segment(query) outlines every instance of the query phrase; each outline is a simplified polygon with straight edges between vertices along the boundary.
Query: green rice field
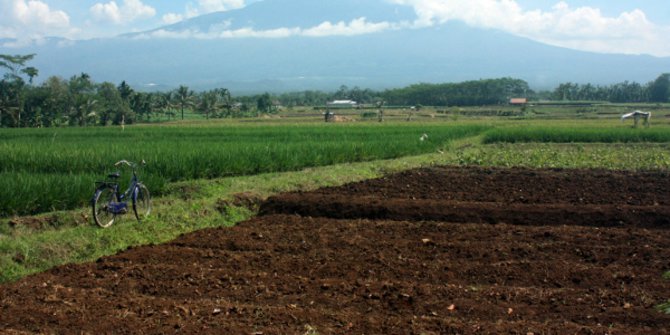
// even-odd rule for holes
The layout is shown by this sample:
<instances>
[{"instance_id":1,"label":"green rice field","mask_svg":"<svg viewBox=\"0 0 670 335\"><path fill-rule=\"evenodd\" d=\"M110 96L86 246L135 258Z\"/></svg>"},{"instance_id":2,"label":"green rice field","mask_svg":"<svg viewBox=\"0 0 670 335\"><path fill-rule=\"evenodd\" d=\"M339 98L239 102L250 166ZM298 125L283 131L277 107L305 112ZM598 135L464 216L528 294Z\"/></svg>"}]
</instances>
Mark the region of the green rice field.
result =
<instances>
[{"instance_id":1,"label":"green rice field","mask_svg":"<svg viewBox=\"0 0 670 335\"><path fill-rule=\"evenodd\" d=\"M127 127L123 130L115 128L0 129L0 218L78 208L88 205L96 182L117 169L112 164L123 159L138 162L144 159L148 164L140 170L141 178L155 196L164 194L168 183L179 181L250 175L272 172L295 171L309 167L396 158L434 152L445 148L451 141L479 135L483 144L459 154L458 163L467 165L542 166L569 166L606 166L619 169L634 168L669 168L670 124L657 124L650 128L633 128L614 121L504 121L499 120L458 121L325 124L321 123L225 122L206 123L202 122ZM604 146L573 146L561 148L551 144L604 144ZM122 170L124 182L130 177L130 170ZM429 135L421 141L422 134Z\"/></svg>"},{"instance_id":2,"label":"green rice field","mask_svg":"<svg viewBox=\"0 0 670 335\"><path fill-rule=\"evenodd\" d=\"M665 143L670 142L670 129L666 127L640 128L623 127L585 126L562 126L533 125L525 127L516 127L498 128L487 132L484 138L484 143L488 144L493 143L526 143L530 142L549 143L639 143L643 142L658 143Z\"/></svg>"},{"instance_id":3,"label":"green rice field","mask_svg":"<svg viewBox=\"0 0 670 335\"><path fill-rule=\"evenodd\" d=\"M432 152L454 139L477 135L489 128L485 125L408 124L261 124L221 123L212 125L201 123L196 125L127 127L124 131L116 128L0 129L0 202L0 217L29 214L76 208L87 205L93 193L95 180L103 180L107 173L115 171L113 164L122 159L138 162L144 159L148 164L139 172L142 179L154 195L160 195L168 182L297 170L307 167L330 165L340 163L387 159ZM131 171L122 170L128 179ZM429 135L424 140L420 139L423 134Z\"/></svg>"}]
</instances>

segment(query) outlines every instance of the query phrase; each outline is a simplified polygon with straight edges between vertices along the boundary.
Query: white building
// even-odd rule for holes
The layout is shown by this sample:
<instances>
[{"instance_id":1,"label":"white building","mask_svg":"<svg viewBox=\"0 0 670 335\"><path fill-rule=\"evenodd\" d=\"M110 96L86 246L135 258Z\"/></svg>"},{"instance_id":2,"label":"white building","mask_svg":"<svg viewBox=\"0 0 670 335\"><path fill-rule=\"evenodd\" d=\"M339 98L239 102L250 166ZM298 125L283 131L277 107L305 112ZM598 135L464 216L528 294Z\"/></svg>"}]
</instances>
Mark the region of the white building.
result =
<instances>
[{"instance_id":1,"label":"white building","mask_svg":"<svg viewBox=\"0 0 670 335\"><path fill-rule=\"evenodd\" d=\"M352 100L336 100L329 102L325 105L330 108L354 108L357 106L357 102Z\"/></svg>"}]
</instances>

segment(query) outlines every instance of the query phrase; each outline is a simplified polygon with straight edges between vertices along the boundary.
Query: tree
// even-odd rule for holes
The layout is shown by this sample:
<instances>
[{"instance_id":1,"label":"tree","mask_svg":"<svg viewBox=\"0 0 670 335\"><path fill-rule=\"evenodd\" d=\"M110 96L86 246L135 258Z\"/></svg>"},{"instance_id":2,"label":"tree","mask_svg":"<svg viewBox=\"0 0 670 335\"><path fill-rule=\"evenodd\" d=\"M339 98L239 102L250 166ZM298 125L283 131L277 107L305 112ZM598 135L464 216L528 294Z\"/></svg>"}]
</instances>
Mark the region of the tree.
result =
<instances>
[{"instance_id":1,"label":"tree","mask_svg":"<svg viewBox=\"0 0 670 335\"><path fill-rule=\"evenodd\" d=\"M90 95L77 95L74 100L71 104L69 111L69 124L73 126L85 126L89 124L92 119L94 124L98 116L103 117L105 115L98 115L98 100Z\"/></svg>"},{"instance_id":2,"label":"tree","mask_svg":"<svg viewBox=\"0 0 670 335\"><path fill-rule=\"evenodd\" d=\"M153 94L141 92L133 92L129 97L127 101L131 109L139 119L143 119L150 120L152 114L154 110L154 101L155 97ZM121 91L120 93L123 99L123 94Z\"/></svg>"},{"instance_id":3,"label":"tree","mask_svg":"<svg viewBox=\"0 0 670 335\"><path fill-rule=\"evenodd\" d=\"M41 111L44 117L42 123L46 126L57 126L61 124L67 116L66 111L68 111L70 102L69 89L69 83L65 80L59 77L51 76L41 86L47 96L46 100L41 107Z\"/></svg>"},{"instance_id":4,"label":"tree","mask_svg":"<svg viewBox=\"0 0 670 335\"><path fill-rule=\"evenodd\" d=\"M39 71L36 68L32 67L27 67L21 70L21 72L25 74L29 77L29 84L33 84L34 77L38 76Z\"/></svg>"},{"instance_id":5,"label":"tree","mask_svg":"<svg viewBox=\"0 0 670 335\"><path fill-rule=\"evenodd\" d=\"M222 117L231 116L232 118L232 111L233 103L231 94L229 90L225 88L217 88L219 89L215 89L216 94L220 103L220 107L224 108L225 109L225 113Z\"/></svg>"},{"instance_id":6,"label":"tree","mask_svg":"<svg viewBox=\"0 0 670 335\"><path fill-rule=\"evenodd\" d=\"M169 121L171 116L174 116L172 101L173 101L173 92L159 92L155 94L153 101L153 109L158 111L162 114L167 115Z\"/></svg>"},{"instance_id":7,"label":"tree","mask_svg":"<svg viewBox=\"0 0 670 335\"><path fill-rule=\"evenodd\" d=\"M5 74L5 78L9 80L13 80L19 77L19 73L22 73L24 70L25 63L33 59L36 54L22 55L8 55L0 54L0 68L4 68L10 71ZM36 69L34 68L30 67L30 72L32 73L34 69L36 76Z\"/></svg>"},{"instance_id":8,"label":"tree","mask_svg":"<svg viewBox=\"0 0 670 335\"><path fill-rule=\"evenodd\" d=\"M134 91L125 81L122 81L117 88L121 97L124 101L129 102L132 95L133 95Z\"/></svg>"},{"instance_id":9,"label":"tree","mask_svg":"<svg viewBox=\"0 0 670 335\"><path fill-rule=\"evenodd\" d=\"M264 93L257 98L257 108L259 112L268 113L269 113L272 106L272 102L271 97L269 93Z\"/></svg>"},{"instance_id":10,"label":"tree","mask_svg":"<svg viewBox=\"0 0 670 335\"><path fill-rule=\"evenodd\" d=\"M657 79L650 84L649 89L650 101L662 103L670 101L670 73L665 73L660 75Z\"/></svg>"},{"instance_id":11,"label":"tree","mask_svg":"<svg viewBox=\"0 0 670 335\"><path fill-rule=\"evenodd\" d=\"M200 102L198 105L198 110L205 114L207 120L211 116L209 115L217 112L220 108L218 92L215 90L214 90L203 93L200 98Z\"/></svg>"},{"instance_id":12,"label":"tree","mask_svg":"<svg viewBox=\"0 0 670 335\"><path fill-rule=\"evenodd\" d=\"M175 97L180 107L181 111L181 119L184 120L184 111L185 107L192 106L193 104L193 91L190 91L188 87L181 85L175 92L174 98Z\"/></svg>"},{"instance_id":13,"label":"tree","mask_svg":"<svg viewBox=\"0 0 670 335\"><path fill-rule=\"evenodd\" d=\"M105 125L111 121L113 125L129 124L133 123L135 114L130 108L128 103L124 101L118 89L112 83L106 82L100 85L98 89L97 95L100 101L100 124Z\"/></svg>"},{"instance_id":14,"label":"tree","mask_svg":"<svg viewBox=\"0 0 670 335\"><path fill-rule=\"evenodd\" d=\"M4 117L5 115L9 116L17 114L19 107L16 102L16 88L14 84L10 81L2 80L0 83L0 127L4 126L7 122Z\"/></svg>"},{"instance_id":15,"label":"tree","mask_svg":"<svg viewBox=\"0 0 670 335\"><path fill-rule=\"evenodd\" d=\"M71 94L75 95L93 93L95 89L95 86L90 77L87 73L82 73L78 76L73 76L69 81L69 90Z\"/></svg>"},{"instance_id":16,"label":"tree","mask_svg":"<svg viewBox=\"0 0 670 335\"><path fill-rule=\"evenodd\" d=\"M3 84L1 88L3 89L2 96L0 100L0 127L2 124L3 113L13 117L13 122L12 126L19 127L22 125L21 116L24 106L24 89L25 83L19 74L28 72L31 82L33 77L37 75L37 69L31 67L25 69L25 64L34 58L35 54L23 55L8 55L0 54L0 68L7 70L2 80Z\"/></svg>"}]
</instances>

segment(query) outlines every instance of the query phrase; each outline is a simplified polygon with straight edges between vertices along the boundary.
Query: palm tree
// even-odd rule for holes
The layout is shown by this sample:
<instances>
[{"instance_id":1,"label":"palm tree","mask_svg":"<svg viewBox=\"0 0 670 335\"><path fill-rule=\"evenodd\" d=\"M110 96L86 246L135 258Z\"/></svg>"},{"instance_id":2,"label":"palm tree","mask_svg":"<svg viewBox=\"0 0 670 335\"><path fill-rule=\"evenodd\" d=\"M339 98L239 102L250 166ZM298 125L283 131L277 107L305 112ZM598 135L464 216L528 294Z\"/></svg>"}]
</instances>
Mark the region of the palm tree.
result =
<instances>
[{"instance_id":1,"label":"palm tree","mask_svg":"<svg viewBox=\"0 0 670 335\"><path fill-rule=\"evenodd\" d=\"M206 119L209 119L209 115L218 111L220 107L218 99L217 91L210 91L202 94L200 102L198 109L206 115Z\"/></svg>"},{"instance_id":2,"label":"palm tree","mask_svg":"<svg viewBox=\"0 0 670 335\"><path fill-rule=\"evenodd\" d=\"M89 97L83 97L79 98L74 107L72 107L70 115L71 116L70 123L73 125L86 126L89 118L93 119L96 117L95 110L95 106L98 101ZM110 116L105 115L101 115L101 122L104 124L109 117Z\"/></svg>"},{"instance_id":3,"label":"palm tree","mask_svg":"<svg viewBox=\"0 0 670 335\"><path fill-rule=\"evenodd\" d=\"M184 117L184 108L188 106L192 106L193 104L193 91L190 91L188 87L186 86L181 85L175 92L176 96L175 96L177 101L180 106L181 110L181 118L183 121Z\"/></svg>"},{"instance_id":4,"label":"palm tree","mask_svg":"<svg viewBox=\"0 0 670 335\"><path fill-rule=\"evenodd\" d=\"M159 110L162 114L167 115L169 121L171 116L173 115L172 111L171 111L173 107L172 103L173 97L173 92L166 92L162 93L158 92L156 96L155 103L154 107Z\"/></svg>"},{"instance_id":5,"label":"palm tree","mask_svg":"<svg viewBox=\"0 0 670 335\"><path fill-rule=\"evenodd\" d=\"M217 94L222 106L226 111L225 116L232 116L231 110L232 108L232 98L229 90L225 88L220 88L215 90L216 94Z\"/></svg>"}]
</instances>

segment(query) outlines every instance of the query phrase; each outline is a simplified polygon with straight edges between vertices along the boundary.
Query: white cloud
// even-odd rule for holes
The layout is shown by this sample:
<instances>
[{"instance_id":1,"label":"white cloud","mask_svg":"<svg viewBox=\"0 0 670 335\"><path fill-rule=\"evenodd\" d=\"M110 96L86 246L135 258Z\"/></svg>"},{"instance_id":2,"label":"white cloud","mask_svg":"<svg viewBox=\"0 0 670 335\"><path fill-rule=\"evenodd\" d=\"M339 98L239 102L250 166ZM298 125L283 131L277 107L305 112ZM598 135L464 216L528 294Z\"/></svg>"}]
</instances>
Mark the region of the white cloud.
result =
<instances>
[{"instance_id":1,"label":"white cloud","mask_svg":"<svg viewBox=\"0 0 670 335\"><path fill-rule=\"evenodd\" d=\"M667 37L670 32L670 26L658 26L649 21L644 12L638 9L622 13L616 17L606 17L599 9L585 6L573 8L563 1L559 2L549 11L533 10L524 10L515 0L394 0L395 3L412 5L419 17L416 25L425 26L443 23L452 20L459 20L476 27L498 29L553 45L598 52L640 54L645 53L661 56L670 56L670 44Z\"/></svg>"},{"instance_id":2,"label":"white cloud","mask_svg":"<svg viewBox=\"0 0 670 335\"><path fill-rule=\"evenodd\" d=\"M304 29L296 27L292 28L282 28L263 30L255 30L251 28L229 29L231 22L224 22L219 25L210 27L209 31L205 32L194 30L173 31L163 30L156 31L136 37L142 39L155 37L156 38L174 38L185 39L189 38L204 39L249 38L282 38L296 36L314 37L335 36L349 36L373 33L388 30L401 28L401 24L394 24L387 22L369 22L363 17L352 20L347 23L343 21L334 24L327 21L316 26Z\"/></svg>"},{"instance_id":3,"label":"white cloud","mask_svg":"<svg viewBox=\"0 0 670 335\"><path fill-rule=\"evenodd\" d=\"M392 24L388 22L373 23L367 22L365 18L363 17L354 20L348 23L341 21L336 24L333 24L329 22L325 22L315 27L304 30L302 34L306 36L316 37L337 35L342 36L348 36L365 34L379 32L390 29L392 28Z\"/></svg>"},{"instance_id":4,"label":"white cloud","mask_svg":"<svg viewBox=\"0 0 670 335\"><path fill-rule=\"evenodd\" d=\"M117 5L116 1L112 1L107 3L97 3L90 8L90 12L94 20L101 22L106 22L119 25L128 23L140 19L150 18L156 15L156 10L152 7L144 4L139 0L124 0L121 6Z\"/></svg>"},{"instance_id":5,"label":"white cloud","mask_svg":"<svg viewBox=\"0 0 670 335\"><path fill-rule=\"evenodd\" d=\"M242 0L199 0L198 3L202 13L207 13L219 11L227 11L232 9L236 9L244 7L246 1Z\"/></svg>"},{"instance_id":6,"label":"white cloud","mask_svg":"<svg viewBox=\"0 0 670 335\"><path fill-rule=\"evenodd\" d=\"M173 13L169 13L164 15L163 14L162 21L166 24L173 24L181 21L184 19L184 15Z\"/></svg>"},{"instance_id":7,"label":"white cloud","mask_svg":"<svg viewBox=\"0 0 670 335\"><path fill-rule=\"evenodd\" d=\"M70 26L70 18L64 11L56 10L52 10L49 5L41 1L31 0L2 0L0 3L0 37L5 38L12 38L24 41L34 39L40 39L46 35L53 35L57 34L68 35L74 31Z\"/></svg>"},{"instance_id":8,"label":"white cloud","mask_svg":"<svg viewBox=\"0 0 670 335\"><path fill-rule=\"evenodd\" d=\"M245 0L198 0L196 5L191 2L187 3L187 4L184 14L172 13L165 14L162 18L163 22L167 24L171 24L197 16L219 11L226 11L241 8L245 6Z\"/></svg>"}]
</instances>

